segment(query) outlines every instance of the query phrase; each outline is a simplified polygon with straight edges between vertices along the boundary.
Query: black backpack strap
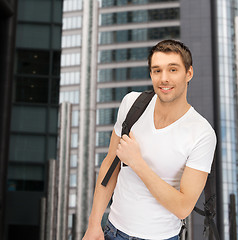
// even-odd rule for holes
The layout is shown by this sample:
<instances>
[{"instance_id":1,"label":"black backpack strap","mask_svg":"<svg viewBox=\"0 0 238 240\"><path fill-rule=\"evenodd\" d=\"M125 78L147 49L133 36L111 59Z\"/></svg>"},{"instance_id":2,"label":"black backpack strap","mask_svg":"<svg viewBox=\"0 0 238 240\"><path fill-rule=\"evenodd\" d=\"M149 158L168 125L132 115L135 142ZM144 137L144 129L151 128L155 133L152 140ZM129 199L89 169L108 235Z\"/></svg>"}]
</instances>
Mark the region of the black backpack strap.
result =
<instances>
[{"instance_id":1,"label":"black backpack strap","mask_svg":"<svg viewBox=\"0 0 238 240\"><path fill-rule=\"evenodd\" d=\"M182 219L184 220L180 220L182 221L182 225L179 235L179 239L182 240L187 240L188 239L188 235L187 228L186 219Z\"/></svg>"},{"instance_id":2,"label":"black backpack strap","mask_svg":"<svg viewBox=\"0 0 238 240\"><path fill-rule=\"evenodd\" d=\"M198 207L194 207L194 211L203 216L205 216L204 223L204 235L209 235L209 230L211 229L215 238L215 240L220 240L219 234L214 220L215 214L216 214L215 209L216 204L215 203L215 194L212 194L211 183L211 179L209 174L206 185L204 189L205 199L204 210L199 209Z\"/></svg>"},{"instance_id":3,"label":"black backpack strap","mask_svg":"<svg viewBox=\"0 0 238 240\"><path fill-rule=\"evenodd\" d=\"M125 134L128 135L129 135L130 130L134 123L138 120L145 110L151 100L155 94L153 90L149 90L149 91L142 92L133 104L129 111L128 112L125 120L122 125L122 129L121 136ZM106 187L107 184L116 167L120 160L117 156L116 156L114 160L106 174L101 184Z\"/></svg>"}]
</instances>

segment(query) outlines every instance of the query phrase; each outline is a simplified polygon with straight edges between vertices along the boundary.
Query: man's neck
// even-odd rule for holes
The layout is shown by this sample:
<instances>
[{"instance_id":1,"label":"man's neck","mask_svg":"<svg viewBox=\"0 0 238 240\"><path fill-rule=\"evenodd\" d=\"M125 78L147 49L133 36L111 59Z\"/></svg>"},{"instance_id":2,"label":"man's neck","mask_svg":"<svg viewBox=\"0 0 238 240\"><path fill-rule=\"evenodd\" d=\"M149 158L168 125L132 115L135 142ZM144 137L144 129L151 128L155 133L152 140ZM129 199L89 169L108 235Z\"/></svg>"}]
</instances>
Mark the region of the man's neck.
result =
<instances>
[{"instance_id":1,"label":"man's neck","mask_svg":"<svg viewBox=\"0 0 238 240\"><path fill-rule=\"evenodd\" d=\"M159 100L159 98L157 98L155 106L154 115L154 123L157 129L162 128L163 128L171 124L176 121L184 115L189 109L191 107L187 100L173 103L164 103Z\"/></svg>"}]
</instances>

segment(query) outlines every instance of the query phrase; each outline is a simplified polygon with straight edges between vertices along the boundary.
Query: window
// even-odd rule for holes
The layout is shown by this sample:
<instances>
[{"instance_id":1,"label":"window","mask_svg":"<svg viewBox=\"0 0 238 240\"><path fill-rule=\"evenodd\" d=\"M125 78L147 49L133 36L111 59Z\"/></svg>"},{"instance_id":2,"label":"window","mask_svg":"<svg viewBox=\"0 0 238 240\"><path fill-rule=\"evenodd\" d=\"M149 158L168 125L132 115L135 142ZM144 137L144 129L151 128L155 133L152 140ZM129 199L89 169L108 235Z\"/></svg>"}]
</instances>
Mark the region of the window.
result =
<instances>
[{"instance_id":1,"label":"window","mask_svg":"<svg viewBox=\"0 0 238 240\"><path fill-rule=\"evenodd\" d=\"M11 126L11 130L14 131L23 132L27 132L44 133L46 130L46 117L47 111L46 107L39 107L25 106L21 106L13 105L12 111Z\"/></svg>"},{"instance_id":2,"label":"window","mask_svg":"<svg viewBox=\"0 0 238 240\"><path fill-rule=\"evenodd\" d=\"M107 132L97 132L96 135L96 146L99 147L108 147L110 142L110 138L112 133L111 131Z\"/></svg>"},{"instance_id":3,"label":"window","mask_svg":"<svg viewBox=\"0 0 238 240\"><path fill-rule=\"evenodd\" d=\"M70 167L74 167L72 168L77 167L77 161L78 163L77 156L76 154L71 154L70 159Z\"/></svg>"},{"instance_id":4,"label":"window","mask_svg":"<svg viewBox=\"0 0 238 240\"><path fill-rule=\"evenodd\" d=\"M69 197L69 207L76 207L76 194L70 194Z\"/></svg>"},{"instance_id":5,"label":"window","mask_svg":"<svg viewBox=\"0 0 238 240\"><path fill-rule=\"evenodd\" d=\"M61 59L61 66L64 67L78 65L80 65L80 53L72 53L68 54L62 54Z\"/></svg>"},{"instance_id":6,"label":"window","mask_svg":"<svg viewBox=\"0 0 238 240\"><path fill-rule=\"evenodd\" d=\"M50 24L40 24L18 23L17 27L16 46L19 48L28 48L35 49L33 48L40 49L49 49L50 47L50 33L51 29L50 28Z\"/></svg>"},{"instance_id":7,"label":"window","mask_svg":"<svg viewBox=\"0 0 238 240\"><path fill-rule=\"evenodd\" d=\"M58 104L59 102L59 93L60 79L58 78L52 78L51 87L51 97L50 102L53 104Z\"/></svg>"},{"instance_id":8,"label":"window","mask_svg":"<svg viewBox=\"0 0 238 240\"><path fill-rule=\"evenodd\" d=\"M62 36L62 48L78 47L81 46L81 35L65 35L67 36Z\"/></svg>"},{"instance_id":9,"label":"window","mask_svg":"<svg viewBox=\"0 0 238 240\"><path fill-rule=\"evenodd\" d=\"M79 125L79 111L78 110L74 110L73 112L72 110L72 117L71 126L74 127Z\"/></svg>"},{"instance_id":10,"label":"window","mask_svg":"<svg viewBox=\"0 0 238 240\"><path fill-rule=\"evenodd\" d=\"M117 118L118 108L109 108L107 109L98 109L97 112L97 117L96 122L97 120L97 125L110 125L115 124Z\"/></svg>"},{"instance_id":11,"label":"window","mask_svg":"<svg viewBox=\"0 0 238 240\"><path fill-rule=\"evenodd\" d=\"M147 66L142 67L124 68L105 69L102 69L98 70L98 82L114 82L132 80L149 80L150 78L149 71Z\"/></svg>"},{"instance_id":12,"label":"window","mask_svg":"<svg viewBox=\"0 0 238 240\"><path fill-rule=\"evenodd\" d=\"M44 170L43 166L38 166L27 164L29 165L17 164L10 164L8 168L8 191L43 191L44 189Z\"/></svg>"},{"instance_id":13,"label":"window","mask_svg":"<svg viewBox=\"0 0 238 240\"><path fill-rule=\"evenodd\" d=\"M28 0L22 0L18 2L18 20L22 21L26 21L45 22L50 22L51 10L51 5L52 5L50 1L35 0L33 1L35 2Z\"/></svg>"},{"instance_id":14,"label":"window","mask_svg":"<svg viewBox=\"0 0 238 240\"><path fill-rule=\"evenodd\" d=\"M61 75L61 80L60 84L63 85L78 84L80 83L80 72L62 72Z\"/></svg>"},{"instance_id":15,"label":"window","mask_svg":"<svg viewBox=\"0 0 238 240\"><path fill-rule=\"evenodd\" d=\"M109 102L118 101L120 102L126 94L132 91L141 92L147 90L149 90L153 88L152 86L143 86L139 87L130 87L116 88L112 88L98 89L97 97L97 101L100 102Z\"/></svg>"},{"instance_id":16,"label":"window","mask_svg":"<svg viewBox=\"0 0 238 240\"><path fill-rule=\"evenodd\" d=\"M49 89L48 82L48 78L41 78L23 77L18 77L16 78L15 91L15 101L18 102L22 102L41 103L47 103L48 101L48 87Z\"/></svg>"},{"instance_id":17,"label":"window","mask_svg":"<svg viewBox=\"0 0 238 240\"><path fill-rule=\"evenodd\" d=\"M99 52L99 63L108 63L115 62L132 61L130 60L137 61L143 61L147 60L148 55L150 50L150 48L131 48L129 49L110 50L104 50Z\"/></svg>"},{"instance_id":18,"label":"window","mask_svg":"<svg viewBox=\"0 0 238 240\"><path fill-rule=\"evenodd\" d=\"M60 92L60 103L65 102L69 102L73 104L75 104L79 103L79 91L72 91L66 92L66 91L64 92Z\"/></svg>"},{"instance_id":19,"label":"window","mask_svg":"<svg viewBox=\"0 0 238 240\"><path fill-rule=\"evenodd\" d=\"M108 32L103 32L99 33L99 44L111 44L116 43L133 42L146 41L151 40L155 40L167 38L178 38L180 33L180 31L179 27L162 27L160 28L139 29L125 30L116 31Z\"/></svg>"},{"instance_id":20,"label":"window","mask_svg":"<svg viewBox=\"0 0 238 240\"><path fill-rule=\"evenodd\" d=\"M71 148L77 148L78 146L78 133L72 133L71 136Z\"/></svg>"},{"instance_id":21,"label":"window","mask_svg":"<svg viewBox=\"0 0 238 240\"><path fill-rule=\"evenodd\" d=\"M134 11L111 13L101 14L101 20L100 25L106 25L121 24L134 23L151 22L155 21L157 22L163 20L172 20L179 19L179 8L166 8L164 9L143 10Z\"/></svg>"},{"instance_id":22,"label":"window","mask_svg":"<svg viewBox=\"0 0 238 240\"><path fill-rule=\"evenodd\" d=\"M134 4L132 5L137 5L153 3L166 2L170 2L174 1L178 2L178 0L100 0L100 5L102 8L116 6L121 6L130 5Z\"/></svg>"},{"instance_id":23,"label":"window","mask_svg":"<svg viewBox=\"0 0 238 240\"><path fill-rule=\"evenodd\" d=\"M60 74L60 68L61 68L60 64L61 56L61 52L59 51L54 51L53 54L52 70L52 74L55 76L59 76Z\"/></svg>"},{"instance_id":24,"label":"window","mask_svg":"<svg viewBox=\"0 0 238 240\"><path fill-rule=\"evenodd\" d=\"M64 0L63 3L63 10L64 12L71 11L81 10L82 8L82 0Z\"/></svg>"},{"instance_id":25,"label":"window","mask_svg":"<svg viewBox=\"0 0 238 240\"><path fill-rule=\"evenodd\" d=\"M77 175L75 173L71 173L73 174L70 174L70 187L76 187L77 185Z\"/></svg>"},{"instance_id":26,"label":"window","mask_svg":"<svg viewBox=\"0 0 238 240\"><path fill-rule=\"evenodd\" d=\"M96 167L100 167L102 163L102 162L105 158L107 154L108 153L97 153L96 156L96 160L95 165Z\"/></svg>"},{"instance_id":27,"label":"window","mask_svg":"<svg viewBox=\"0 0 238 240\"><path fill-rule=\"evenodd\" d=\"M81 28L81 24L82 20L81 16L77 16L75 17L68 17L63 18L63 30L74 29Z\"/></svg>"},{"instance_id":28,"label":"window","mask_svg":"<svg viewBox=\"0 0 238 240\"><path fill-rule=\"evenodd\" d=\"M10 142L10 152L9 157L10 161L22 162L35 163L44 163L45 161L45 142L46 140L44 136L26 135L22 135L12 134Z\"/></svg>"},{"instance_id":29,"label":"window","mask_svg":"<svg viewBox=\"0 0 238 240\"><path fill-rule=\"evenodd\" d=\"M50 67L49 52L47 51L42 51L22 50L18 50L17 53L16 57L17 65L17 73L20 74L47 75L49 74L49 65Z\"/></svg>"}]
</instances>

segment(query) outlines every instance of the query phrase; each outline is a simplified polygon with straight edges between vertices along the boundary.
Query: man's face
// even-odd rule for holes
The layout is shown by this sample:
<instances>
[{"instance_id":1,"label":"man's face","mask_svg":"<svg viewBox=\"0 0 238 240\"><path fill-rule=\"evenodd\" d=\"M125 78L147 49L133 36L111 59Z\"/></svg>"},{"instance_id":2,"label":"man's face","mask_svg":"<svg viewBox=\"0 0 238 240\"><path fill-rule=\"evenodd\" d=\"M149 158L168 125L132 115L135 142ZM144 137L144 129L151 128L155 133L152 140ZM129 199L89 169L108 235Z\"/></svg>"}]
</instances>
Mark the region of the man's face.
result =
<instances>
[{"instance_id":1,"label":"man's face","mask_svg":"<svg viewBox=\"0 0 238 240\"><path fill-rule=\"evenodd\" d=\"M151 70L150 74L155 92L159 98L162 103L173 103L177 101L186 101L187 84L191 79L193 75L193 70L191 66L187 72L186 71L184 64L180 55L176 53L171 53L155 52L152 57L151 62Z\"/></svg>"}]
</instances>

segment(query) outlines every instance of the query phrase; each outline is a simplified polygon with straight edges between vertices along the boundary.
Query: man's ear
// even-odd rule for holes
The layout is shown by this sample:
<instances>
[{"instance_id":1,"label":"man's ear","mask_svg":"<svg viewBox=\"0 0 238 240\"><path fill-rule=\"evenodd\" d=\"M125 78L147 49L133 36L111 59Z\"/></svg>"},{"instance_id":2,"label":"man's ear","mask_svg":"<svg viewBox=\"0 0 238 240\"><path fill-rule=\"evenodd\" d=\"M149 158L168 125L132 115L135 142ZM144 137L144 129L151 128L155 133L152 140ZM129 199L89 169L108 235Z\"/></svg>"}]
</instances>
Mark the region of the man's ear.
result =
<instances>
[{"instance_id":1,"label":"man's ear","mask_svg":"<svg viewBox=\"0 0 238 240\"><path fill-rule=\"evenodd\" d=\"M193 77L193 68L191 65L186 74L187 76L187 82L191 82L190 81Z\"/></svg>"}]
</instances>

